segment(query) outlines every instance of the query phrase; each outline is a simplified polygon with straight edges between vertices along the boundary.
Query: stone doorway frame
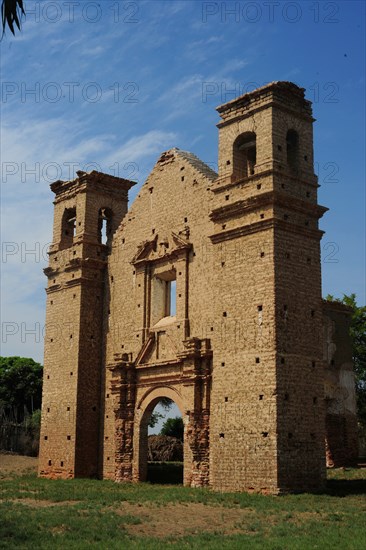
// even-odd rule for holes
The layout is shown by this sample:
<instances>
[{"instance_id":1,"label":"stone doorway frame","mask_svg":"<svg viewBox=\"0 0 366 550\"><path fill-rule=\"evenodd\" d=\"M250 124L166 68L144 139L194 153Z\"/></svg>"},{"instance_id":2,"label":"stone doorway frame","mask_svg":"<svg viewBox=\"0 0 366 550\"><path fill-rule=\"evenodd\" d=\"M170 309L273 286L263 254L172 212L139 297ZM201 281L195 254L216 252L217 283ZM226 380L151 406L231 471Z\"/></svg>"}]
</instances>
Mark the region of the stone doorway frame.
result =
<instances>
[{"instance_id":1,"label":"stone doorway frame","mask_svg":"<svg viewBox=\"0 0 366 550\"><path fill-rule=\"evenodd\" d=\"M157 402L163 397L169 397L176 403L181 412L184 425L184 486L200 487L209 485L209 436L210 402L212 367L212 352L209 339L189 338L183 342L185 351L179 353L175 361L169 361L166 365L153 363L141 364L138 357L136 361L132 361L130 355L115 356L115 363L108 367L112 374L111 391L113 397L115 420L115 481L142 481L146 479L146 450L147 440L144 436L149 416Z\"/></svg>"}]
</instances>

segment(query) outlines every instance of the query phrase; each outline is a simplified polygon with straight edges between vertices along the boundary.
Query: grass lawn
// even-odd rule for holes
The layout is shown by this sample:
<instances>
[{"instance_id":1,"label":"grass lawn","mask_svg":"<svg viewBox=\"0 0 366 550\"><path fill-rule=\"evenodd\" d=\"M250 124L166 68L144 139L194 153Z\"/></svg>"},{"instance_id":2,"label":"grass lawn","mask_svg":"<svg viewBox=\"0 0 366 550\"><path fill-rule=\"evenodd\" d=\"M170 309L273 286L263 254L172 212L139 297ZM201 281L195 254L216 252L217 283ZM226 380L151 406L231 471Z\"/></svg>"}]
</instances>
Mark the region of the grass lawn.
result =
<instances>
[{"instance_id":1,"label":"grass lawn","mask_svg":"<svg viewBox=\"0 0 366 550\"><path fill-rule=\"evenodd\" d=\"M86 480L53 481L37 478L34 473L17 474L5 473L0 476L0 548L74 549L95 548L108 550L126 548L157 549L166 548L259 549L366 549L366 469L330 470L327 490L321 494L307 494L272 497L257 495L215 493L209 490L185 488L181 486L150 484L117 484L108 481Z\"/></svg>"}]
</instances>

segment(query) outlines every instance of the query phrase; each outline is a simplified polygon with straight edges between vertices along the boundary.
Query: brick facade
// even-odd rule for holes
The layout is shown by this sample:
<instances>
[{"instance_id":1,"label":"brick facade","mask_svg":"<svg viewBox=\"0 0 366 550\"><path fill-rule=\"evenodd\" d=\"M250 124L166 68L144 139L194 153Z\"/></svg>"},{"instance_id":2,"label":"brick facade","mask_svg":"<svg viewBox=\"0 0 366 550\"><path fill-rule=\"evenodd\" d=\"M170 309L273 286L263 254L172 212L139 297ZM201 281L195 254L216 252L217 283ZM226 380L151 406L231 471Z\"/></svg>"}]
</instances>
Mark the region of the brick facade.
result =
<instances>
[{"instance_id":1,"label":"brick facade","mask_svg":"<svg viewBox=\"0 0 366 550\"><path fill-rule=\"evenodd\" d=\"M50 255L45 354L45 372L40 455L40 475L51 477L95 476L122 481L137 481L146 479L148 421L152 410L163 396L175 400L184 420L184 483L191 487L211 485L215 490L275 493L320 488L325 481L325 430L333 421L325 410L324 306L321 297L320 238L318 221L326 210L317 204L317 179L313 170L312 112L303 90L290 83L278 81L219 107L219 171L218 175L192 154L175 148L162 154L129 210L126 195L133 182L94 172L80 174L71 182L56 182L51 186L56 196L54 234ZM334 435L326 440L329 447L340 442ZM171 290L175 289L176 311L172 305ZM354 403L351 398L351 417L355 419ZM103 244L103 225L108 240Z\"/></svg>"}]
</instances>

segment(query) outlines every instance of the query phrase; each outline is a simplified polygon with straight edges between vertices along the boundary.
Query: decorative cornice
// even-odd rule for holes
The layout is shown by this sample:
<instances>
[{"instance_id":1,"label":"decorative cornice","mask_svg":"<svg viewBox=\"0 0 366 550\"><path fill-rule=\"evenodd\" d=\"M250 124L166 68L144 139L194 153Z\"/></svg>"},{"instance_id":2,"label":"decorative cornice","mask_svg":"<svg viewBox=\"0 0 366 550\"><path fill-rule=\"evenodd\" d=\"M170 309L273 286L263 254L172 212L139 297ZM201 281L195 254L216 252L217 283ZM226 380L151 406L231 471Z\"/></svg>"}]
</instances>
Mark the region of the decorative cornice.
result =
<instances>
[{"instance_id":1,"label":"decorative cornice","mask_svg":"<svg viewBox=\"0 0 366 550\"><path fill-rule=\"evenodd\" d=\"M262 193L244 200L240 200L230 204L217 208L210 213L210 219L215 222L220 222L228 219L240 217L251 211L268 206L278 206L291 209L291 210L306 214L314 218L319 219L329 209L319 205L304 201L286 194L275 191L271 191L266 193Z\"/></svg>"},{"instance_id":2,"label":"decorative cornice","mask_svg":"<svg viewBox=\"0 0 366 550\"><path fill-rule=\"evenodd\" d=\"M307 237L319 240L325 232L317 229L309 229L309 228L281 220L272 218L268 220L263 220L247 225L242 226L232 229L223 231L209 236L213 244L231 240L244 236L271 229L282 229L287 232L291 232L296 234L300 234Z\"/></svg>"},{"instance_id":3,"label":"decorative cornice","mask_svg":"<svg viewBox=\"0 0 366 550\"><path fill-rule=\"evenodd\" d=\"M287 170L281 170L277 168L269 168L261 171L247 177L240 178L230 182L221 184L220 182L221 178L224 182L229 176L225 176L219 177L216 181L216 186L211 188L211 190L214 194L227 191L232 188L250 184L265 177L274 176L278 176L283 179L294 181L312 188L318 188L321 186L317 183L318 179L315 174L310 175L313 181L303 179L303 178L296 175Z\"/></svg>"}]
</instances>

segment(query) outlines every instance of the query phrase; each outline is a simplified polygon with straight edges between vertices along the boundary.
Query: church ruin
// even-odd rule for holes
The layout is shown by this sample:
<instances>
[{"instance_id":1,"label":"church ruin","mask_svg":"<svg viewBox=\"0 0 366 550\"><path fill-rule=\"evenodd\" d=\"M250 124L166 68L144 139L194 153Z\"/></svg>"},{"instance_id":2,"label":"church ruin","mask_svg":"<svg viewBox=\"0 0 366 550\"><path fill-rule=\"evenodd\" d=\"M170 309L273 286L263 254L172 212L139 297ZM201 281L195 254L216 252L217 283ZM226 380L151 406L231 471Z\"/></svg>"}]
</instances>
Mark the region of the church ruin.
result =
<instances>
[{"instance_id":1,"label":"church ruin","mask_svg":"<svg viewBox=\"0 0 366 550\"><path fill-rule=\"evenodd\" d=\"M151 412L162 397L170 397L180 409L184 423L184 484L191 487L208 486L221 491L255 491L274 493L321 488L326 478L326 462L338 465L356 460L357 431L352 361L348 336L349 310L341 305L322 302L319 221L327 209L317 204L318 184L313 165L313 121L311 104L304 96L304 90L289 82L274 82L218 107L219 120L218 174L191 153L174 148L162 154L129 210L128 193L134 182L94 171L89 173L79 172L73 181L57 181L50 186L55 195L53 241L49 253L43 398L39 474L48 477L96 477L121 481L145 481L147 462L147 427Z\"/></svg>"}]
</instances>

